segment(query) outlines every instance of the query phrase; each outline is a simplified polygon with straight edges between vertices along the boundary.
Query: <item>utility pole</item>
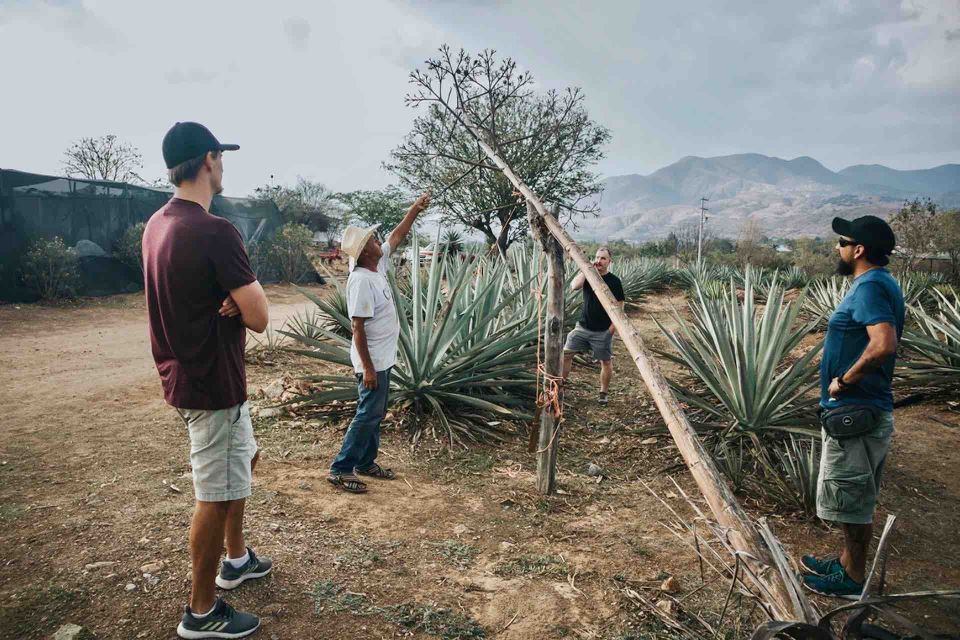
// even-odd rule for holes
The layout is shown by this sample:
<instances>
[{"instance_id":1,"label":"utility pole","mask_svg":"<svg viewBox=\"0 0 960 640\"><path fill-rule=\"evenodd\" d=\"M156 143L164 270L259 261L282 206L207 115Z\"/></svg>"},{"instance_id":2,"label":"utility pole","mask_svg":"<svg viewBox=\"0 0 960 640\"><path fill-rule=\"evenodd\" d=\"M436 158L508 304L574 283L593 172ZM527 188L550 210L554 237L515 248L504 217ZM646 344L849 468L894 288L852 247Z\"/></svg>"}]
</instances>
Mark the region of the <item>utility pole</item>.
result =
<instances>
[{"instance_id":1,"label":"utility pole","mask_svg":"<svg viewBox=\"0 0 960 640\"><path fill-rule=\"evenodd\" d=\"M697 261L698 267L701 263L702 257L702 250L704 226L706 219L706 213L709 209L705 208L705 202L710 200L709 198L701 197L701 207L698 234L697 257Z\"/></svg>"}]
</instances>

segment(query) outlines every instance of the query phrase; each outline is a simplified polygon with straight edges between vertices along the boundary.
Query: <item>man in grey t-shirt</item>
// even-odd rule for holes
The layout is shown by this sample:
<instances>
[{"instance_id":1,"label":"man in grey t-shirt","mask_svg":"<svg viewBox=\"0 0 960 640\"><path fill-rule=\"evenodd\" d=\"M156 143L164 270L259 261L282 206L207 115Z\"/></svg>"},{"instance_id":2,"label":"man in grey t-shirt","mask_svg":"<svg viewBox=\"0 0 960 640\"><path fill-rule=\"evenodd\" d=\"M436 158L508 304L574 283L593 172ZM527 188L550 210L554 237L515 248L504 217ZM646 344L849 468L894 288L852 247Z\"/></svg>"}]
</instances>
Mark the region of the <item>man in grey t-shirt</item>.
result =
<instances>
[{"instance_id":1,"label":"man in grey t-shirt","mask_svg":"<svg viewBox=\"0 0 960 640\"><path fill-rule=\"evenodd\" d=\"M342 250L356 262L348 278L346 290L348 310L352 326L351 358L358 384L358 399L357 412L345 435L341 449L332 463L328 480L336 487L352 493L365 493L368 487L357 475L390 480L395 478L395 473L376 464L381 422L386 413L389 399L390 373L396 361L397 346L400 329L396 308L387 277L390 256L405 239L418 215L429 206L430 196L426 193L418 198L384 243L380 239L377 225L367 228L348 226L343 235Z\"/></svg>"}]
</instances>

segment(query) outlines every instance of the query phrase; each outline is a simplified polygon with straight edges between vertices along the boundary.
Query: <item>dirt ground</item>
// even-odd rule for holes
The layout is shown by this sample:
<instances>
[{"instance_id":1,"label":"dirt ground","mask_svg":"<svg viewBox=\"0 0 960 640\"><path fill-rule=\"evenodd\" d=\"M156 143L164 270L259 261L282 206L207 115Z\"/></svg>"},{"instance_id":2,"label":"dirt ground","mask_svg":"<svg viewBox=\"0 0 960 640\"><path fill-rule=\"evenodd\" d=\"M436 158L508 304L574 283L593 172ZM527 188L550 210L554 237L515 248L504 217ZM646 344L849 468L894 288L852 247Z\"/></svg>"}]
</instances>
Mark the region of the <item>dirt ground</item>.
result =
<instances>
[{"instance_id":1,"label":"dirt ground","mask_svg":"<svg viewBox=\"0 0 960 640\"><path fill-rule=\"evenodd\" d=\"M697 495L669 437L656 432L661 422L620 343L609 407L595 404L595 369L575 369L561 440L558 495L546 499L534 490L534 459L520 435L503 447L448 453L430 443L412 452L407 435L393 424L385 425L382 462L397 471L402 480L374 484L364 497L335 492L323 479L346 425L300 414L254 419L262 457L246 515L248 543L277 562L273 576L230 593L229 601L264 617L260 638L371 638L633 639L673 637L624 595L625 585L655 601L664 578L674 576L678 590L670 597L715 624L728 585L719 581L702 588L699 565L687 542L669 531L670 513L645 487L650 487L683 513L688 513L672 482ZM171 638L189 591L188 530L192 505L187 435L176 413L164 403L150 353L142 297L132 294L59 307L0 305L0 563L0 638L47 638L65 621L85 625L100 638ZM897 428L877 522L894 512L898 517L887 579L892 592L960 586L960 416L938 401L897 411ZM835 547L839 533L807 519L747 502L752 513L767 516L791 555ZM261 351L251 357L247 379L257 408L274 404L257 391L275 380L316 368L300 357ZM955 600L905 606L911 618L942 633L960 633L960 605ZM293 290L271 286L268 290L274 327L309 303ZM681 298L652 297L635 316L651 344L665 345L652 321ZM747 637L748 629L736 626L750 608L737 605L724 624L726 638ZM585 473L591 461L605 470L600 482Z\"/></svg>"}]
</instances>

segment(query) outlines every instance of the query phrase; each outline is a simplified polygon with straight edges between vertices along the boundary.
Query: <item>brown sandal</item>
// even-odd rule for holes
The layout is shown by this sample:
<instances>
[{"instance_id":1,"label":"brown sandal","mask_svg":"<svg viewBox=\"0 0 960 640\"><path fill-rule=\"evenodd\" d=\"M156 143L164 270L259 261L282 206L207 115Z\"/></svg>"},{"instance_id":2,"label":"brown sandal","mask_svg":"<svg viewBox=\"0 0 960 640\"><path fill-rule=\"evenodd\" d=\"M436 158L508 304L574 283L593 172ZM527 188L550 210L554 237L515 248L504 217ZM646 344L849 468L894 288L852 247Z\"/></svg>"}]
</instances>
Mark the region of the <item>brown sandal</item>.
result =
<instances>
[{"instance_id":1,"label":"brown sandal","mask_svg":"<svg viewBox=\"0 0 960 640\"><path fill-rule=\"evenodd\" d=\"M351 474L341 475L343 474L330 474L327 479L335 487L350 493L361 494L367 492L367 487L365 483L358 479L355 475Z\"/></svg>"},{"instance_id":2,"label":"brown sandal","mask_svg":"<svg viewBox=\"0 0 960 640\"><path fill-rule=\"evenodd\" d=\"M391 469L385 469L375 462L372 466L364 470L358 468L354 470L357 474L385 480L393 480L397 477Z\"/></svg>"}]
</instances>

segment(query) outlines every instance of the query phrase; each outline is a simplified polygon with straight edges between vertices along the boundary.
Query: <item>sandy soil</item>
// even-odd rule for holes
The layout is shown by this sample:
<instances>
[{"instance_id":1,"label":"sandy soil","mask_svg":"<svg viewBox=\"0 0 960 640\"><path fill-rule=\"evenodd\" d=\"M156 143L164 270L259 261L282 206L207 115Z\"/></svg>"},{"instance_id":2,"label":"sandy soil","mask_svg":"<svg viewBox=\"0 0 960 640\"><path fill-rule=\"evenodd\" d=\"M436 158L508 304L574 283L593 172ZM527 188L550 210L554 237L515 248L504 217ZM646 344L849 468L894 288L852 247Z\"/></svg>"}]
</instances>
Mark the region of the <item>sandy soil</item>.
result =
<instances>
[{"instance_id":1,"label":"sandy soil","mask_svg":"<svg viewBox=\"0 0 960 640\"><path fill-rule=\"evenodd\" d=\"M278 563L274 576L230 594L229 601L264 616L263 638L495 637L504 639L661 637L653 620L622 597L625 583L655 598L663 578L676 576L683 605L715 622L727 586L721 581L701 590L699 566L691 550L663 526L670 514L644 487L645 482L687 514L674 492L671 477L695 493L668 436L650 439L660 421L628 359L620 356L609 408L594 404L594 370L576 370L560 449L559 495L546 499L534 491L534 459L519 436L505 446L450 454L431 444L411 452L406 433L389 424L384 432L383 460L404 479L375 485L361 498L333 491L324 480L326 468L339 443L344 423L298 414L254 421L263 456L247 511L248 542ZM147 337L141 296L120 296L65 306L0 306L0 436L0 638L46 638L64 621L85 625L102 638L171 638L189 589L189 556L186 545L192 501L186 434L175 412L163 403ZM901 410L878 522L889 512L899 516L888 578L893 592L960 585L960 446L960 416L933 402ZM753 513L768 516L791 554L831 549L839 535L814 522L748 502ZM299 357L259 352L247 370L252 392L285 375L317 370L316 366ZM953 601L908 608L914 619L942 632L959 632L960 607ZM275 327L309 303L289 288L269 287ZM651 319L682 301L658 296L636 315L651 343L665 346ZM590 461L602 466L608 476L600 482L584 474ZM155 583L143 577L142 565L163 562ZM424 613L447 610L424 627ZM255 392L254 406L272 404ZM728 638L746 634L732 626Z\"/></svg>"}]
</instances>

